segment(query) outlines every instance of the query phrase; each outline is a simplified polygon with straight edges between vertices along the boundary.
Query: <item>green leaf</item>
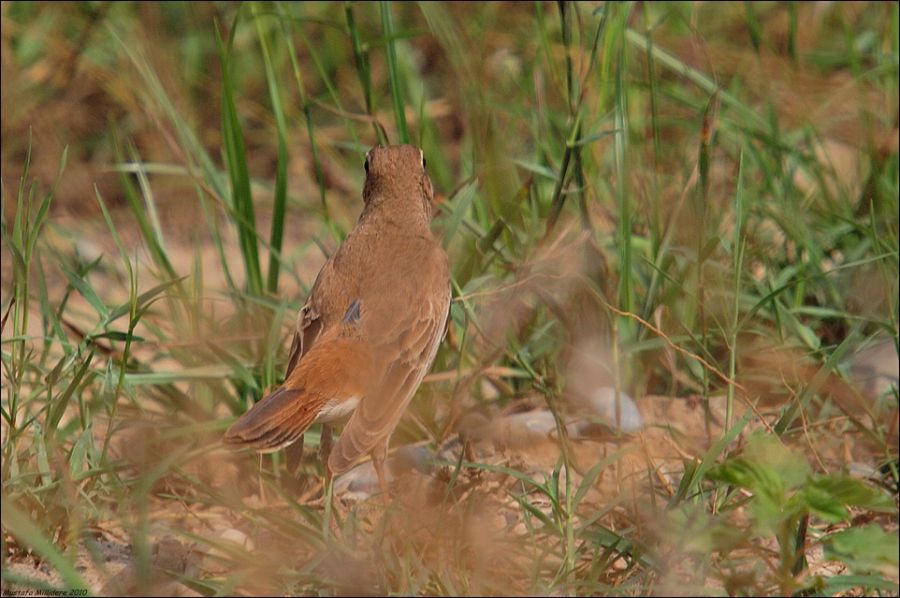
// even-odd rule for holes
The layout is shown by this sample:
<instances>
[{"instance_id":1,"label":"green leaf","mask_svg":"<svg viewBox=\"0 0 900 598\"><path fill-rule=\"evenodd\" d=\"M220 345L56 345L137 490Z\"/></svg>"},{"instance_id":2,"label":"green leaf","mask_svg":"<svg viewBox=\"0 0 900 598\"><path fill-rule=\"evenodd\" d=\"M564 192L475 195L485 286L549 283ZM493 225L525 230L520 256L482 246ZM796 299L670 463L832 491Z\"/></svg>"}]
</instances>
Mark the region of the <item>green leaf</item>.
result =
<instances>
[{"instance_id":1,"label":"green leaf","mask_svg":"<svg viewBox=\"0 0 900 598\"><path fill-rule=\"evenodd\" d=\"M287 141L287 124L281 100L281 93L266 34L259 16L261 12L258 3L253 3L252 7L256 22L259 39L263 54L266 79L276 124L277 142L276 181L273 202L272 222L270 237L270 253L267 280L267 291L273 294L277 293L280 264L280 255L285 226L287 187L287 168L288 158Z\"/></svg>"},{"instance_id":2,"label":"green leaf","mask_svg":"<svg viewBox=\"0 0 900 598\"><path fill-rule=\"evenodd\" d=\"M133 334L121 331L108 331L95 335L91 335L91 339L98 339L103 338L115 341L125 342L129 341L136 342L144 342L144 338Z\"/></svg>"},{"instance_id":3,"label":"green leaf","mask_svg":"<svg viewBox=\"0 0 900 598\"><path fill-rule=\"evenodd\" d=\"M896 511L893 500L883 492L867 485L861 481L842 474L826 476L821 476L811 479L801 492L811 512L828 521L835 522L848 519L849 515L843 506L851 506L875 511L888 512Z\"/></svg>"},{"instance_id":4,"label":"green leaf","mask_svg":"<svg viewBox=\"0 0 900 598\"><path fill-rule=\"evenodd\" d=\"M236 223L238 228L241 251L247 277L247 288L252 295L262 295L263 285L258 252L258 239L246 152L241 123L238 115L234 94L236 88L232 78L230 58L240 11L237 10L227 45L222 39L217 28L215 28L216 39L222 72L222 125L226 159L231 185L231 204L234 209Z\"/></svg>"},{"instance_id":5,"label":"green leaf","mask_svg":"<svg viewBox=\"0 0 900 598\"><path fill-rule=\"evenodd\" d=\"M714 463L749 422L752 412L748 410L745 414L723 437L718 440L707 450L699 464L686 464L683 478L675 494L669 501L670 508L677 504L693 493L699 486L700 482L712 468Z\"/></svg>"},{"instance_id":6,"label":"green leaf","mask_svg":"<svg viewBox=\"0 0 900 598\"><path fill-rule=\"evenodd\" d=\"M468 212L470 208L477 191L477 181L474 181L462 187L456 194L452 210L449 216L445 219L443 240L445 247L449 246L460 224Z\"/></svg>"},{"instance_id":7,"label":"green leaf","mask_svg":"<svg viewBox=\"0 0 900 598\"><path fill-rule=\"evenodd\" d=\"M754 496L751 506L753 518L762 533L773 533L781 523L804 510L806 506L802 500L794 499L789 500L789 491L800 485L809 475L809 466L804 456L787 449L776 439L768 435L756 434L751 436L743 452L740 457L729 459L711 470L707 477L749 490Z\"/></svg>"},{"instance_id":8,"label":"green leaf","mask_svg":"<svg viewBox=\"0 0 900 598\"><path fill-rule=\"evenodd\" d=\"M478 250L485 253L492 247L503 231L507 227L506 223L502 218L498 218L494 223L491 228L477 243Z\"/></svg>"},{"instance_id":9,"label":"green leaf","mask_svg":"<svg viewBox=\"0 0 900 598\"><path fill-rule=\"evenodd\" d=\"M825 521L831 523L835 523L849 519L849 513L842 502L836 496L825 489L816 485L812 479L810 484L806 486L798 496L798 500L802 501L803 507Z\"/></svg>"},{"instance_id":10,"label":"green leaf","mask_svg":"<svg viewBox=\"0 0 900 598\"><path fill-rule=\"evenodd\" d=\"M61 265L62 270L72 287L76 289L103 319L108 318L108 311L105 305L85 278L67 268Z\"/></svg>"},{"instance_id":11,"label":"green leaf","mask_svg":"<svg viewBox=\"0 0 900 598\"><path fill-rule=\"evenodd\" d=\"M405 115L405 111L396 48L394 28L390 2L384 1L379 2L383 29L386 43L388 74L395 115L395 122L399 138L399 143L409 143L409 135Z\"/></svg>"},{"instance_id":12,"label":"green leaf","mask_svg":"<svg viewBox=\"0 0 900 598\"><path fill-rule=\"evenodd\" d=\"M70 454L69 461L69 467L71 475L75 477L82 473L88 452L93 440L92 435L92 430L89 424L81 433L78 439L75 443Z\"/></svg>"},{"instance_id":13,"label":"green leaf","mask_svg":"<svg viewBox=\"0 0 900 598\"><path fill-rule=\"evenodd\" d=\"M215 380L224 378L235 373L233 368L223 365L212 365L192 368L186 368L176 371L164 371L145 373L138 373L126 372L125 377L125 382L131 385L156 385L182 381L189 381L211 379Z\"/></svg>"},{"instance_id":14,"label":"green leaf","mask_svg":"<svg viewBox=\"0 0 900 598\"><path fill-rule=\"evenodd\" d=\"M47 430L48 436L52 436L55 432L68 406L70 400L88 371L94 354L91 350L86 356L76 370L65 390L54 400L47 418Z\"/></svg>"},{"instance_id":15,"label":"green leaf","mask_svg":"<svg viewBox=\"0 0 900 598\"><path fill-rule=\"evenodd\" d=\"M843 561L854 573L880 572L887 574L895 574L900 560L898 553L898 542L900 538L897 532L887 532L874 523L865 526L851 528L828 536L824 541L825 557L830 559Z\"/></svg>"},{"instance_id":16,"label":"green leaf","mask_svg":"<svg viewBox=\"0 0 900 598\"><path fill-rule=\"evenodd\" d=\"M620 129L610 129L595 133L582 137L572 144L576 147L587 145L611 135L614 135L621 132Z\"/></svg>"},{"instance_id":17,"label":"green leaf","mask_svg":"<svg viewBox=\"0 0 900 598\"><path fill-rule=\"evenodd\" d=\"M788 449L779 440L772 436L760 433L751 436L742 454L743 458L763 468L770 470L770 474L778 478L786 489L791 489L800 485L809 476L809 466L804 454Z\"/></svg>"},{"instance_id":18,"label":"green leaf","mask_svg":"<svg viewBox=\"0 0 900 598\"><path fill-rule=\"evenodd\" d=\"M555 180L557 175L552 169L542 164L534 162L518 159L513 159L512 162L528 171L539 175L550 180Z\"/></svg>"},{"instance_id":19,"label":"green leaf","mask_svg":"<svg viewBox=\"0 0 900 598\"><path fill-rule=\"evenodd\" d=\"M135 302L135 307L136 311L140 310L143 306L167 289L179 283L188 277L180 277L158 285L143 293L138 296ZM130 301L115 308L108 316L107 323L110 323L118 318L130 313L131 307Z\"/></svg>"},{"instance_id":20,"label":"green leaf","mask_svg":"<svg viewBox=\"0 0 900 598\"><path fill-rule=\"evenodd\" d=\"M792 423L799 408L804 407L806 403L821 387L836 368L855 341L855 334L848 334L844 340L835 348L818 371L795 399L789 403L776 423L774 429L779 436L785 432Z\"/></svg>"},{"instance_id":21,"label":"green leaf","mask_svg":"<svg viewBox=\"0 0 900 598\"><path fill-rule=\"evenodd\" d=\"M875 575L836 575L838 576L828 577L824 579L821 595L852 595L846 592L852 589L863 588L870 591L864 593L863 595L872 595L871 590L880 590L891 595L897 595L900 587L895 583Z\"/></svg>"},{"instance_id":22,"label":"green leaf","mask_svg":"<svg viewBox=\"0 0 900 598\"><path fill-rule=\"evenodd\" d=\"M771 461L760 459L758 455L744 453L742 457L730 459L710 470L707 477L713 480L720 481L746 489L757 495L762 494L780 502L786 498L787 491L799 483L798 476L808 470L808 466L802 456L793 462L777 452L774 442L758 441L759 445L766 444L765 450L771 457Z\"/></svg>"},{"instance_id":23,"label":"green leaf","mask_svg":"<svg viewBox=\"0 0 900 598\"><path fill-rule=\"evenodd\" d=\"M47 450L47 437L42 427L38 422L34 422L34 445L36 454L37 468L39 475L40 473L43 488L51 485L53 481ZM7 505L4 504L4 512Z\"/></svg>"}]
</instances>

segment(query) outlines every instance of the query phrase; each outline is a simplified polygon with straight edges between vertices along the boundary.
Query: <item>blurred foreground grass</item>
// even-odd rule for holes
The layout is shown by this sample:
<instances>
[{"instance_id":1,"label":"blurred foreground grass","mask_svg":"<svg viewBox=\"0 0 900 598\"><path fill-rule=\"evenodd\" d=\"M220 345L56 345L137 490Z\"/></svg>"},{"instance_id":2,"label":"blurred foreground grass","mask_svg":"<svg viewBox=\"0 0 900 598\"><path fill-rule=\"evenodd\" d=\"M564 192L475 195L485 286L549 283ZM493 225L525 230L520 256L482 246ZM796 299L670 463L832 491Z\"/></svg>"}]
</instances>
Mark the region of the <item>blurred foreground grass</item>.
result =
<instances>
[{"instance_id":1,"label":"blurred foreground grass","mask_svg":"<svg viewBox=\"0 0 900 598\"><path fill-rule=\"evenodd\" d=\"M897 593L897 386L878 397L852 378L853 355L885 343L896 361L898 338L898 10L897 3L463 3L139 3L2 4L2 440L3 587L90 588L92 592L171 593L178 583L200 593L645 594L655 592L766 594ZM553 412L560 437L555 464L536 476L507 454L494 462L472 462L464 449L440 469L422 500L369 501L336 510L333 525L313 500L318 464L308 461L300 485L284 478L279 456L260 461L224 453L217 440L229 422L280 380L293 318L321 264L351 227L359 211L363 152L382 141L421 144L439 197L436 225L452 258L454 298L449 339L392 443L443 446L477 414L491 418L531 405ZM636 397L673 397L699 405L702 424L675 445L677 468L662 468L647 437L613 438L603 459L585 459L582 444L568 440L565 413L573 398L603 385ZM112 545L124 547L127 576L107 566Z\"/></svg>"}]
</instances>

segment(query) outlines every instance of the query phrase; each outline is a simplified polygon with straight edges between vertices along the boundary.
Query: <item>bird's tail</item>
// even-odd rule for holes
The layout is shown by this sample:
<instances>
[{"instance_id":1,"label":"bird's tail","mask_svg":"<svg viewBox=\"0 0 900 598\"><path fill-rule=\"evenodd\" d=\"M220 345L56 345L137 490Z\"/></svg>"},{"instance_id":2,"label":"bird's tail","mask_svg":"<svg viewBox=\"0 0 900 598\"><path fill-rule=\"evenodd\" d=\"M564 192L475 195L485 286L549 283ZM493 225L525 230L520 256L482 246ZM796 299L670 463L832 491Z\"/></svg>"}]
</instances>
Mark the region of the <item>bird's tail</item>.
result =
<instances>
[{"instance_id":1,"label":"bird's tail","mask_svg":"<svg viewBox=\"0 0 900 598\"><path fill-rule=\"evenodd\" d=\"M335 332L319 339L309 353L302 357L282 386L256 404L227 430L223 439L226 444L253 449L262 452L273 452L285 447L300 439L308 427L318 419L326 419L330 413L343 413L364 395L372 373L371 357L365 344L356 337L339 335Z\"/></svg>"}]
</instances>

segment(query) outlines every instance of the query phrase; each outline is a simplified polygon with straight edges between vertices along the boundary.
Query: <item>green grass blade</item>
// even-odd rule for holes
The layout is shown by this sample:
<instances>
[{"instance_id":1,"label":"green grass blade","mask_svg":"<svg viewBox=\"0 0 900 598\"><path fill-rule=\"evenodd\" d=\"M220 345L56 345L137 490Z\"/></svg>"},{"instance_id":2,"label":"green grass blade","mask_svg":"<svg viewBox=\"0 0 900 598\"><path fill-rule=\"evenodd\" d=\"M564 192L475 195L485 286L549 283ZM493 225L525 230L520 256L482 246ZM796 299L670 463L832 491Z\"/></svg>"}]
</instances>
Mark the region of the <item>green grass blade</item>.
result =
<instances>
[{"instance_id":1,"label":"green grass blade","mask_svg":"<svg viewBox=\"0 0 900 598\"><path fill-rule=\"evenodd\" d=\"M270 250L267 280L267 291L272 295L277 294L280 260L278 255L281 251L284 232L287 186L287 164L289 160L286 141L287 135L287 125L281 100L281 90L276 76L268 41L259 14L259 3L253 2L252 7L263 56L267 83L277 130L277 148L276 179L273 203L273 211L270 238Z\"/></svg>"},{"instance_id":2,"label":"green grass blade","mask_svg":"<svg viewBox=\"0 0 900 598\"><path fill-rule=\"evenodd\" d=\"M355 66L362 89L366 112L373 120L373 127L379 144L386 145L388 140L385 132L375 117L374 97L368 55L368 50L364 50L353 9L353 2L347 1L344 5L347 28L351 39Z\"/></svg>"},{"instance_id":3,"label":"green grass blade","mask_svg":"<svg viewBox=\"0 0 900 598\"><path fill-rule=\"evenodd\" d=\"M254 209L242 130L234 99L235 84L232 79L230 62L235 30L238 23L239 12L233 23L227 47L216 28L216 39L222 71L222 126L226 160L231 186L231 203L236 213L241 217L237 222L242 257L244 263L248 291L255 295L263 294L263 286L258 251L257 234Z\"/></svg>"},{"instance_id":4,"label":"green grass blade","mask_svg":"<svg viewBox=\"0 0 900 598\"><path fill-rule=\"evenodd\" d=\"M306 131L310 146L323 213L326 221L331 222L325 188L325 179L319 153L318 145L314 131L314 126L310 108L311 103L308 97L304 83L302 72L297 60L297 52L287 26L286 11L282 3L277 1L276 5L281 24L281 31L288 49L288 54L291 61L292 70L297 85L301 106L306 124ZM328 88L333 91L333 87ZM331 97L336 97L333 93Z\"/></svg>"},{"instance_id":5,"label":"green grass blade","mask_svg":"<svg viewBox=\"0 0 900 598\"><path fill-rule=\"evenodd\" d=\"M395 122L398 131L399 143L406 144L410 142L405 113L402 84L400 78L394 33L393 17L391 11L391 3L387 0L379 1L383 32L386 42L387 64L395 117Z\"/></svg>"}]
</instances>

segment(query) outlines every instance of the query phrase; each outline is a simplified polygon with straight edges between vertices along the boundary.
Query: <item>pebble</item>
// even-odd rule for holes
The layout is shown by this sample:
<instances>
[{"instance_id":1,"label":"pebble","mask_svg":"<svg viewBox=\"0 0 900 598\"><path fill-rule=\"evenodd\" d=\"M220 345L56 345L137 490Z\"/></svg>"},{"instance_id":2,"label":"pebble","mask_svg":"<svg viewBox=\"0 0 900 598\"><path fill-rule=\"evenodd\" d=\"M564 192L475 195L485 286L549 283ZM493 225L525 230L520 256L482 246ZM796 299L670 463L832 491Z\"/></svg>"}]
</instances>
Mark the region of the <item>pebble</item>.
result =
<instances>
[{"instance_id":1,"label":"pebble","mask_svg":"<svg viewBox=\"0 0 900 598\"><path fill-rule=\"evenodd\" d=\"M380 491L377 475L371 460L354 467L349 471L335 478L333 491L335 495L351 501L364 501ZM385 475L387 484L403 474L414 470L426 474L431 473L434 454L425 446L405 446L394 451L387 460L385 464Z\"/></svg>"},{"instance_id":2,"label":"pebble","mask_svg":"<svg viewBox=\"0 0 900 598\"><path fill-rule=\"evenodd\" d=\"M585 401L580 401L580 405L584 410L583 416L588 420L580 422L577 429L582 435L589 436L595 435L592 424L601 423L615 430L629 434L638 433L643 427L643 420L639 410L633 399L623 392L619 392L620 406L620 421L616 424L616 395L614 387L598 387Z\"/></svg>"}]
</instances>

